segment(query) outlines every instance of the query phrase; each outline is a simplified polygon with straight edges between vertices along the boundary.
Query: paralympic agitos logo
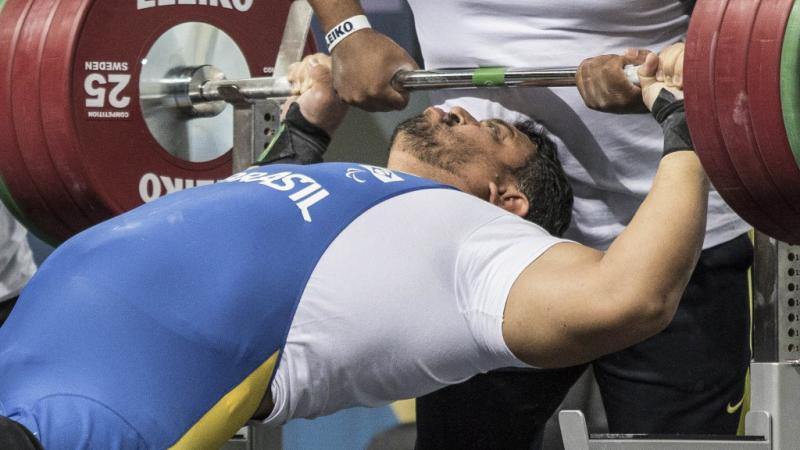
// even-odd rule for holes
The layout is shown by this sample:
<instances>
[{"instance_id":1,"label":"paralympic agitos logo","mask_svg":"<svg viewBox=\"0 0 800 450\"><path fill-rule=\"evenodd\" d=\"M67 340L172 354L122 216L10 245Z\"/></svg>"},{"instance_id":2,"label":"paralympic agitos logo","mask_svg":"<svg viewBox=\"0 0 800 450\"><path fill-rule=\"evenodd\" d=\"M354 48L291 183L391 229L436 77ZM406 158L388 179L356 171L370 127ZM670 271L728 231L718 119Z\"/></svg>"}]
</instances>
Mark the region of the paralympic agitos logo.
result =
<instances>
[{"instance_id":1,"label":"paralympic agitos logo","mask_svg":"<svg viewBox=\"0 0 800 450\"><path fill-rule=\"evenodd\" d=\"M251 9L254 0L137 0L137 9L139 10L164 6L187 6L191 5L220 7L226 9L230 9L245 12Z\"/></svg>"}]
</instances>

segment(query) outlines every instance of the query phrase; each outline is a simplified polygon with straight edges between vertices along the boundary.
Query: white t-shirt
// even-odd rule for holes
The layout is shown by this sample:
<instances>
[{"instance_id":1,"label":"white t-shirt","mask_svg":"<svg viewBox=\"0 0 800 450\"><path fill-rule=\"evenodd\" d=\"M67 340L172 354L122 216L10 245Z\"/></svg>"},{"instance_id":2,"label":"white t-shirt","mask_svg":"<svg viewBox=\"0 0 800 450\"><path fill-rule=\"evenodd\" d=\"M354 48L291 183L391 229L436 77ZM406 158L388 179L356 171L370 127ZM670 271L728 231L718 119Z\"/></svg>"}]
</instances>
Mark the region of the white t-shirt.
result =
<instances>
[{"instance_id":1,"label":"white t-shirt","mask_svg":"<svg viewBox=\"0 0 800 450\"><path fill-rule=\"evenodd\" d=\"M368 210L345 229L326 250L310 278L299 303L271 389L275 406L266 423L279 424L296 417L313 418L355 405L379 406L397 399L419 396L490 370L508 366L527 367L509 351L502 337L503 312L510 288L524 268L553 245L564 240L550 236L545 230L478 198L454 190L432 189L416 191L394 197Z\"/></svg>"},{"instance_id":2,"label":"white t-shirt","mask_svg":"<svg viewBox=\"0 0 800 450\"><path fill-rule=\"evenodd\" d=\"M2 203L0 203L0 303L19 294L20 290L32 275L36 269L31 250L27 240L27 232L12 216Z\"/></svg>"},{"instance_id":3,"label":"white t-shirt","mask_svg":"<svg viewBox=\"0 0 800 450\"><path fill-rule=\"evenodd\" d=\"M683 38L689 23L684 0L518 0L502 1L482 0L408 0L414 13L417 31L427 69L490 66L546 68L576 67L584 58L610 53L619 54L629 47L660 49ZM575 192L573 223L566 236L595 248L606 248L628 223L649 190L663 149L663 133L650 115L617 115L588 110L575 87L549 89L535 88L518 89L442 90L430 93L434 104L444 104L445 109L459 104L479 119L497 117L512 121L534 117L555 135L560 157ZM725 242L745 232L749 227L730 210L717 193L710 194L705 248Z\"/></svg>"}]
</instances>

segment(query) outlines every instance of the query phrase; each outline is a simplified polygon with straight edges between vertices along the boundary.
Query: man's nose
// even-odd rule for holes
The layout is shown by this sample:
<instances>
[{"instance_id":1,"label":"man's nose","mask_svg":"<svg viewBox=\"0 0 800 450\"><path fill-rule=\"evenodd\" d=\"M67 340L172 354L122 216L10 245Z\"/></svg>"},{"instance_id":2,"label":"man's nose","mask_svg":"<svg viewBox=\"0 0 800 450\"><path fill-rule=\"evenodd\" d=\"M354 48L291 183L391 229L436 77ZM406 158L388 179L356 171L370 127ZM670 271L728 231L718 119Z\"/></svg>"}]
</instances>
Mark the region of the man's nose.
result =
<instances>
[{"instance_id":1,"label":"man's nose","mask_svg":"<svg viewBox=\"0 0 800 450\"><path fill-rule=\"evenodd\" d=\"M450 110L450 114L455 115L458 119L459 123L457 124L461 125L476 124L477 122L475 118L463 108L455 106Z\"/></svg>"}]
</instances>

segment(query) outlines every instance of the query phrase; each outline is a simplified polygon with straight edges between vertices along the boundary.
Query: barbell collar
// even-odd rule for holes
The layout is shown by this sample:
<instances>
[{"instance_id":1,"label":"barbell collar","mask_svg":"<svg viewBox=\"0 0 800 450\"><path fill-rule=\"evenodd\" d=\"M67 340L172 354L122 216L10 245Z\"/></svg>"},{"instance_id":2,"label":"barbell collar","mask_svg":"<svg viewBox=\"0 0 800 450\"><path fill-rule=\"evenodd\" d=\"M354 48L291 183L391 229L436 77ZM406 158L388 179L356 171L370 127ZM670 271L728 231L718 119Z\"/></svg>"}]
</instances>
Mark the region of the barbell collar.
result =
<instances>
[{"instance_id":1,"label":"barbell collar","mask_svg":"<svg viewBox=\"0 0 800 450\"><path fill-rule=\"evenodd\" d=\"M226 107L226 102L221 100L213 101L207 101L203 96L203 86L209 82L214 81L225 81L225 75L218 69L210 65L205 65L198 67L192 67L183 69L176 77L181 90L175 95L175 104L191 117L212 117L222 113Z\"/></svg>"}]
</instances>

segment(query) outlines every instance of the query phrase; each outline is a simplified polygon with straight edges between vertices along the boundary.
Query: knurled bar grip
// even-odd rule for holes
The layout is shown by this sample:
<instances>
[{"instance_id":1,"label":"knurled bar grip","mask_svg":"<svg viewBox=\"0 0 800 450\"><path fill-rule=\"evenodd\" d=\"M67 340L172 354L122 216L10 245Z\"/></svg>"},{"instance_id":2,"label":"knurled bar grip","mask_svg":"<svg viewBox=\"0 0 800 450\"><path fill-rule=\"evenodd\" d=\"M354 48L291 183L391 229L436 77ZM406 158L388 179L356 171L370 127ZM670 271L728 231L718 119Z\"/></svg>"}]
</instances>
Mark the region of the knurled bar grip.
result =
<instances>
[{"instance_id":1,"label":"knurled bar grip","mask_svg":"<svg viewBox=\"0 0 800 450\"><path fill-rule=\"evenodd\" d=\"M407 91L485 87L545 87L576 86L576 68L538 70L513 68L491 67L489 68L426 71L422 70L398 72L391 81L394 89ZM220 87L235 87L244 98L259 99L294 96L290 84L282 77L276 78L268 77L236 80L207 81L201 88L201 95L204 101L226 100L226 96L220 91ZM627 78L634 84L639 85L638 66L628 65L624 69Z\"/></svg>"},{"instance_id":2,"label":"knurled bar grip","mask_svg":"<svg viewBox=\"0 0 800 450\"><path fill-rule=\"evenodd\" d=\"M517 68L487 67L489 68L447 70L417 71L400 71L393 78L392 85L395 89L406 91L461 88L490 87L549 87L572 86L576 84L576 68L540 70ZM639 85L638 66L628 65L624 69L627 78L634 84Z\"/></svg>"}]
</instances>

